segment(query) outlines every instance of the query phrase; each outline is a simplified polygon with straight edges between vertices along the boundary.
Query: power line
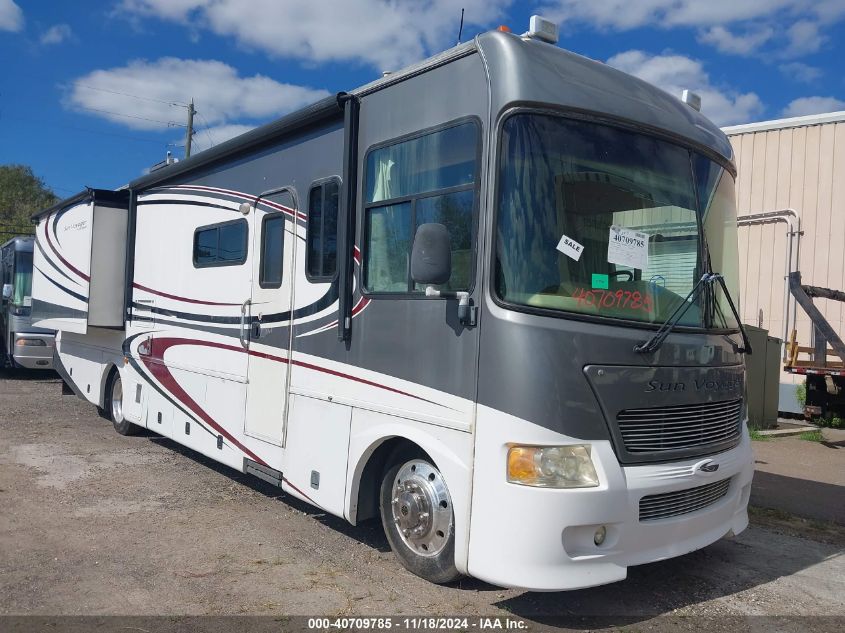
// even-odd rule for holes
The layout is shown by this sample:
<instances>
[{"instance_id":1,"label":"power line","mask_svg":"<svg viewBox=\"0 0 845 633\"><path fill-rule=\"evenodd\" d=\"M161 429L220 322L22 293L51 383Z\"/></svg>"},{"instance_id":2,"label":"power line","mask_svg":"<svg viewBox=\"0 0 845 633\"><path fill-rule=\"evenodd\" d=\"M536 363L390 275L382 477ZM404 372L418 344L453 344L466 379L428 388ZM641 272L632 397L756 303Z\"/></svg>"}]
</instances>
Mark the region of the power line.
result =
<instances>
[{"instance_id":1,"label":"power line","mask_svg":"<svg viewBox=\"0 0 845 633\"><path fill-rule=\"evenodd\" d=\"M180 102L162 100L154 98L141 96L123 92L95 87L81 84L73 84L76 86L96 91L125 96L137 99L165 104L180 107L188 107L188 105Z\"/></svg>"},{"instance_id":2,"label":"power line","mask_svg":"<svg viewBox=\"0 0 845 633\"><path fill-rule=\"evenodd\" d=\"M214 143L209 131L209 125L207 121L204 117L201 112L197 112L204 124L204 131L205 131L210 143L209 147L213 147Z\"/></svg>"},{"instance_id":3,"label":"power line","mask_svg":"<svg viewBox=\"0 0 845 633\"><path fill-rule=\"evenodd\" d=\"M14 115L6 115L5 118L9 119L13 119L35 123L41 126L45 125L62 129L69 129L94 134L111 136L140 142L153 143L159 145L163 144L163 140L158 140L151 138L146 138L105 131L94 130L70 125L61 124L53 122L47 122Z\"/></svg>"},{"instance_id":4,"label":"power line","mask_svg":"<svg viewBox=\"0 0 845 633\"><path fill-rule=\"evenodd\" d=\"M184 124L180 124L172 121L164 121L136 115L132 115L115 112L102 109L93 108L82 106L75 106L81 109L97 112L109 114L116 116L142 120L159 123L166 125L169 127L188 127Z\"/></svg>"}]
</instances>

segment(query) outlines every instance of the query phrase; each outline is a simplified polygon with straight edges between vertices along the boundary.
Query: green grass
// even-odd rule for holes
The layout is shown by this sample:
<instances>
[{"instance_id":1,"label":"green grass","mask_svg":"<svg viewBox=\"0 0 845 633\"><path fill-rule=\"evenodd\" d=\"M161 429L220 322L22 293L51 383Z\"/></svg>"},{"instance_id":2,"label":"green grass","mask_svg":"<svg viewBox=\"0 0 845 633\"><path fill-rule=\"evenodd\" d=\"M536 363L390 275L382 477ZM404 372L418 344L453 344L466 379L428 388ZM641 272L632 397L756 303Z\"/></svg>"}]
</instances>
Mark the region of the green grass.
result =
<instances>
[{"instance_id":1,"label":"green grass","mask_svg":"<svg viewBox=\"0 0 845 633\"><path fill-rule=\"evenodd\" d=\"M803 408L806 404L806 382L796 385L796 399Z\"/></svg>"},{"instance_id":2,"label":"green grass","mask_svg":"<svg viewBox=\"0 0 845 633\"><path fill-rule=\"evenodd\" d=\"M759 430L755 428L750 427L749 430L750 437L752 441L770 441L771 438L767 436L761 434Z\"/></svg>"},{"instance_id":3,"label":"green grass","mask_svg":"<svg viewBox=\"0 0 845 633\"><path fill-rule=\"evenodd\" d=\"M817 421L822 426L838 429L845 427L845 420L837 416L834 415L828 418L822 418Z\"/></svg>"},{"instance_id":4,"label":"green grass","mask_svg":"<svg viewBox=\"0 0 845 633\"><path fill-rule=\"evenodd\" d=\"M799 435L799 438L806 441L817 442L821 442L825 440L820 430L814 430L810 431L804 432Z\"/></svg>"}]
</instances>

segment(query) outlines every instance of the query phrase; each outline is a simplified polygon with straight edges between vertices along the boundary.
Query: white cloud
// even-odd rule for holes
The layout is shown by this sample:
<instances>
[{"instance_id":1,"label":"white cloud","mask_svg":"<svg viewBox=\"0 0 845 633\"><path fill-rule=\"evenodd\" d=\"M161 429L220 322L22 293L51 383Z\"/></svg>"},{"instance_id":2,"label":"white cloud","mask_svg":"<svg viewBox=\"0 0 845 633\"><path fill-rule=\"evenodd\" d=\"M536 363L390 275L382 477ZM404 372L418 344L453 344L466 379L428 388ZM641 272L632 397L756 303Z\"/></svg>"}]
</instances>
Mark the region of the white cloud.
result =
<instances>
[{"instance_id":1,"label":"white cloud","mask_svg":"<svg viewBox=\"0 0 845 633\"><path fill-rule=\"evenodd\" d=\"M845 101L832 97L812 96L795 99L784 109L782 113L784 117L794 117L825 113L845 110Z\"/></svg>"},{"instance_id":2,"label":"white cloud","mask_svg":"<svg viewBox=\"0 0 845 633\"><path fill-rule=\"evenodd\" d=\"M51 27L41 35L39 42L43 45L47 45L58 44L68 39L72 36L72 31L70 26L66 24L58 24Z\"/></svg>"},{"instance_id":3,"label":"white cloud","mask_svg":"<svg viewBox=\"0 0 845 633\"><path fill-rule=\"evenodd\" d=\"M820 31L845 18L845 0L574 0L544 0L546 4L539 10L565 24L585 23L603 29L624 30L642 27L670 28L675 27L700 28L699 40L715 46L722 52L734 54L749 54L764 44L787 40L786 48L772 52L781 57L792 57L816 52L827 39ZM737 35L728 27L738 27L746 35Z\"/></svg>"},{"instance_id":4,"label":"white cloud","mask_svg":"<svg viewBox=\"0 0 845 633\"><path fill-rule=\"evenodd\" d=\"M820 33L820 24L814 21L808 20L800 20L789 27L786 32L788 45L782 53L783 57L794 57L817 52L827 39L827 38Z\"/></svg>"},{"instance_id":5,"label":"white cloud","mask_svg":"<svg viewBox=\"0 0 845 633\"><path fill-rule=\"evenodd\" d=\"M240 77L234 68L222 62L211 60L189 60L167 57L156 61L136 60L123 67L95 71L76 79L70 87L65 103L72 108L84 108L86 112L135 129L160 129L170 120L181 124L185 118L185 109L169 105L174 102L184 103L193 98L200 115L196 121L210 126L228 124L244 119L263 120L275 117L311 103L328 95L328 91L278 82L265 76Z\"/></svg>"},{"instance_id":6,"label":"white cloud","mask_svg":"<svg viewBox=\"0 0 845 633\"><path fill-rule=\"evenodd\" d=\"M772 27L765 27L742 34L735 34L719 24L699 33L699 41L713 46L723 53L738 55L747 55L754 52L771 39L774 33Z\"/></svg>"},{"instance_id":7,"label":"white cloud","mask_svg":"<svg viewBox=\"0 0 845 633\"><path fill-rule=\"evenodd\" d=\"M0 0L0 31L9 31L16 32L22 30L24 23L24 18L23 13L19 6L12 0Z\"/></svg>"},{"instance_id":8,"label":"white cloud","mask_svg":"<svg viewBox=\"0 0 845 633\"><path fill-rule=\"evenodd\" d=\"M701 62L681 55L671 54L653 55L637 50L631 50L616 55L607 60L607 64L636 76L657 86L679 98L683 89L689 89L699 94L702 99L702 112L716 124L721 126L747 122L763 112L763 104L754 92L742 93L729 89L721 89L713 85Z\"/></svg>"},{"instance_id":9,"label":"white cloud","mask_svg":"<svg viewBox=\"0 0 845 633\"><path fill-rule=\"evenodd\" d=\"M191 29L207 29L218 35L233 37L242 47L261 50L275 56L300 59L318 63L341 60L354 60L375 66L380 70L392 70L455 44L461 9L465 9L465 34L473 28L493 26L513 0L419 0L414 2L389 0L324 0L308 2L283 2L272 0L121 0L120 11L126 15L157 18L180 23Z\"/></svg>"},{"instance_id":10,"label":"white cloud","mask_svg":"<svg viewBox=\"0 0 845 633\"><path fill-rule=\"evenodd\" d=\"M580 0L549 0L545 10L561 21L572 21L587 22L597 26L624 30L649 25L678 26L704 26L721 25L770 16L778 11L800 5L812 7L812 0L709 0L705 2L698 0L639 0L635 2L628 0L594 0L587 2Z\"/></svg>"},{"instance_id":11,"label":"white cloud","mask_svg":"<svg viewBox=\"0 0 845 633\"><path fill-rule=\"evenodd\" d=\"M780 71L789 78L802 83L812 83L818 80L823 74L822 69L800 62L789 62L779 66Z\"/></svg>"}]
</instances>

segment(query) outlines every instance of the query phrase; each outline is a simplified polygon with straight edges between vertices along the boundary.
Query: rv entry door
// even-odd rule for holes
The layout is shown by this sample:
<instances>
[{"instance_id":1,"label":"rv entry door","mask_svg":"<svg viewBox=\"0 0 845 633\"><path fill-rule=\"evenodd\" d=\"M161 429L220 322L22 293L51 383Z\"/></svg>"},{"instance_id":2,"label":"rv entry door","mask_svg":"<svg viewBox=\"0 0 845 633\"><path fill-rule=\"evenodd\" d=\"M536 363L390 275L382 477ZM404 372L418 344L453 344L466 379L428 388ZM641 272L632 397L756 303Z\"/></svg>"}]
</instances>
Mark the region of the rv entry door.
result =
<instances>
[{"instance_id":1,"label":"rv entry door","mask_svg":"<svg viewBox=\"0 0 845 633\"><path fill-rule=\"evenodd\" d=\"M248 377L245 424L245 435L279 446L283 444L289 369L288 360L290 345L290 319L292 300L292 279L295 250L295 201L290 192L285 190L280 193L261 199L252 212L252 263L253 267L251 299L244 309L245 315L241 336L242 344L248 347Z\"/></svg>"}]
</instances>

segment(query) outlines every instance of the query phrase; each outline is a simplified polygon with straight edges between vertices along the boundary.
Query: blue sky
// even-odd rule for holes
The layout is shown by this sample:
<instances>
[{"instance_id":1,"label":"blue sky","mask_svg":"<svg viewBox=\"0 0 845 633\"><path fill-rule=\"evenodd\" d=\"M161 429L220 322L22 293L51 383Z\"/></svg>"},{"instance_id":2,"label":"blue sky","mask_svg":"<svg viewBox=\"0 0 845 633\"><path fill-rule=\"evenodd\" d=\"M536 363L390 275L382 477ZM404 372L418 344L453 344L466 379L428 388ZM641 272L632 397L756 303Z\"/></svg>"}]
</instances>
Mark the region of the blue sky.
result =
<instances>
[{"instance_id":1,"label":"blue sky","mask_svg":"<svg viewBox=\"0 0 845 633\"><path fill-rule=\"evenodd\" d=\"M539 13L560 23L561 46L633 73L674 93L688 87L703 95L703 112L722 125L845 109L845 0L98 0L0 0L0 164L27 163L63 198L87 186L116 187L136 177L171 150L177 158L183 154L185 103L193 97L198 111L195 152L337 91L350 89L456 43L461 7L465 8L464 39L504 23L517 33L526 30L530 14Z\"/></svg>"}]
</instances>

